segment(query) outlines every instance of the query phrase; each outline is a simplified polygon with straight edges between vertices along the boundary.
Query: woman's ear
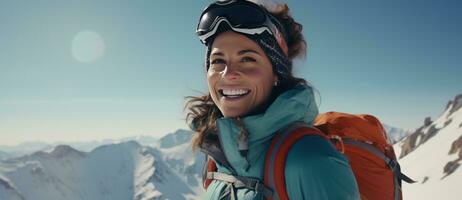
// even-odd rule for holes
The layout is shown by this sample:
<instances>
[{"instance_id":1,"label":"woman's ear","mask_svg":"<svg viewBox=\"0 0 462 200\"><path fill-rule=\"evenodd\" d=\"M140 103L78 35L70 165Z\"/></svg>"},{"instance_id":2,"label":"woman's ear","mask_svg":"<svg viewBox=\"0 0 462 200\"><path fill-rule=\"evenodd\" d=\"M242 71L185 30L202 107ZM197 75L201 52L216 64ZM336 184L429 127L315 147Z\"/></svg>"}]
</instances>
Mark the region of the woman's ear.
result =
<instances>
[{"instance_id":1,"label":"woman's ear","mask_svg":"<svg viewBox=\"0 0 462 200\"><path fill-rule=\"evenodd\" d=\"M274 75L273 78L273 86L278 86L279 84L279 79L277 75Z\"/></svg>"}]
</instances>

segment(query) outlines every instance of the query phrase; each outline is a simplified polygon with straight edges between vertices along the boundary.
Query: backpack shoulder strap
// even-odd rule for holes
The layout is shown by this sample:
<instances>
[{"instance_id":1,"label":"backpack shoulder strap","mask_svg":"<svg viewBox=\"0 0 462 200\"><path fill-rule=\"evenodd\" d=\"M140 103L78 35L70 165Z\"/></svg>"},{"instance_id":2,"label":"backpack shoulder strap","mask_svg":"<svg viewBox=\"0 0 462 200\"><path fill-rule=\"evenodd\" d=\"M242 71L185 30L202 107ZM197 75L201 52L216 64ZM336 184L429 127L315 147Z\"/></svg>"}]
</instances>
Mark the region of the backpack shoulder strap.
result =
<instances>
[{"instance_id":1,"label":"backpack shoulder strap","mask_svg":"<svg viewBox=\"0 0 462 200\"><path fill-rule=\"evenodd\" d=\"M322 132L315 128L309 126L303 123L299 123L297 122L282 130L276 137L272 139L272 142L266 156L264 174L264 184L273 190L273 195L270 197L265 197L269 200L288 200L288 195L286 190L285 175L285 161L291 147L301 138L305 136L314 135L318 135L328 139Z\"/></svg>"},{"instance_id":2,"label":"backpack shoulder strap","mask_svg":"<svg viewBox=\"0 0 462 200\"><path fill-rule=\"evenodd\" d=\"M207 156L206 161L206 165L204 167L202 176L203 184L203 188L206 190L211 183L213 179L211 179L208 177L207 176L208 173L215 172L217 171L217 167L215 161L209 156Z\"/></svg>"},{"instance_id":3,"label":"backpack shoulder strap","mask_svg":"<svg viewBox=\"0 0 462 200\"><path fill-rule=\"evenodd\" d=\"M209 145L205 148L201 148L201 151L206 155L205 162L203 167L202 176L202 181L204 189L207 189L212 180L207 178L207 173L210 172L216 172L217 170L217 163L231 171L232 174L236 174L235 170L234 169L228 161L225 156L222 150L214 145Z\"/></svg>"},{"instance_id":4,"label":"backpack shoulder strap","mask_svg":"<svg viewBox=\"0 0 462 200\"><path fill-rule=\"evenodd\" d=\"M360 141L348 138L344 140L344 144L354 146L367 151L370 153L383 160L392 172L393 173L394 191L394 200L401 200L402 198L401 186L401 182L404 181L408 183L413 183L417 182L410 178L406 175L401 172L401 168L398 162L394 159L389 157L374 146L365 142Z\"/></svg>"},{"instance_id":5,"label":"backpack shoulder strap","mask_svg":"<svg viewBox=\"0 0 462 200\"><path fill-rule=\"evenodd\" d=\"M413 183L417 182L413 180L406 175L401 172L399 163L394 159L392 159L387 156L372 145L367 143L347 138L348 139L344 139L344 143L350 145L356 146L358 147L366 150L378 157L382 159L387 165L393 173L400 183L401 179L402 180L408 183Z\"/></svg>"}]
</instances>

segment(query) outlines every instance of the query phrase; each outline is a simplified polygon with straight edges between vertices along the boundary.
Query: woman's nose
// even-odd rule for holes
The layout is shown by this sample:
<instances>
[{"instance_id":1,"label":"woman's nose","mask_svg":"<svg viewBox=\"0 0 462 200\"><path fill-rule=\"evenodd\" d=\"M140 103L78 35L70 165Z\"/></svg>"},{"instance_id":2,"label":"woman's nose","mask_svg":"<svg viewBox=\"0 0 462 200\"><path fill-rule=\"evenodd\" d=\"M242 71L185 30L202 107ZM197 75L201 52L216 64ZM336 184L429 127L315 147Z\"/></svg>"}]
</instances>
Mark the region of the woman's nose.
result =
<instances>
[{"instance_id":1,"label":"woman's nose","mask_svg":"<svg viewBox=\"0 0 462 200\"><path fill-rule=\"evenodd\" d=\"M223 74L223 77L226 79L232 80L234 79L238 79L240 77L240 73L239 72L236 68L236 66L228 65L227 65Z\"/></svg>"}]
</instances>

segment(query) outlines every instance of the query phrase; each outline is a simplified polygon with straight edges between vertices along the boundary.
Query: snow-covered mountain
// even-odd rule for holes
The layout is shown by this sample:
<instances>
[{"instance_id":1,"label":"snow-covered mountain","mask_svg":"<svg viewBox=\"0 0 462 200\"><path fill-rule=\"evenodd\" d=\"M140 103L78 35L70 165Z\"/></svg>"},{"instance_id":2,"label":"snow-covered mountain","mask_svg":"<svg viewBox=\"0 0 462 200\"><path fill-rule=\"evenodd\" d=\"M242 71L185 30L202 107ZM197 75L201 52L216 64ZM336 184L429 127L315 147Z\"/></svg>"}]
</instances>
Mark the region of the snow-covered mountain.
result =
<instances>
[{"instance_id":1,"label":"snow-covered mountain","mask_svg":"<svg viewBox=\"0 0 462 200\"><path fill-rule=\"evenodd\" d=\"M0 161L8 159L12 157L11 155L5 152L0 151Z\"/></svg>"},{"instance_id":2,"label":"snow-covered mountain","mask_svg":"<svg viewBox=\"0 0 462 200\"><path fill-rule=\"evenodd\" d=\"M100 146L89 152L79 151L67 145L54 146L41 144L43 150L29 155L0 162L0 199L16 200L43 199L86 199L90 200L103 199L141 199L145 200L156 199L200 199L204 192L201 186L201 173L205 158L202 153L191 151L190 144L193 132L181 129L160 139L148 137L132 137L133 140L144 141L144 146L135 141L121 142L126 139L100 141L100 143L109 143ZM387 132L391 137L396 138L405 131L385 125ZM408 170L407 161L400 161L405 172L419 180L419 176ZM98 142L74 143L80 145L80 148L88 148L94 145L98 145ZM399 142L396 147L399 155L401 147L412 135ZM404 194L411 197L415 194L410 189L404 188ZM452 112L450 119L455 112L453 108L448 105L448 112ZM41 145L35 145L36 149ZM429 122L427 118L427 127Z\"/></svg>"},{"instance_id":3,"label":"snow-covered mountain","mask_svg":"<svg viewBox=\"0 0 462 200\"><path fill-rule=\"evenodd\" d=\"M394 145L397 154L400 158L401 170L419 183L409 184L403 183L403 193L404 199L443 199L447 200L456 199L461 199L462 195L462 191L460 188L462 184L462 169L459 168L462 158L462 93L448 103L442 115L434 121L427 117L422 126L416 129L413 133Z\"/></svg>"},{"instance_id":4,"label":"snow-covered mountain","mask_svg":"<svg viewBox=\"0 0 462 200\"><path fill-rule=\"evenodd\" d=\"M180 129L175 132L167 135L160 139L159 138L158 144L160 148L170 148L179 145L183 144L188 143L191 141L192 135L191 131L186 130L182 129Z\"/></svg>"},{"instance_id":5,"label":"snow-covered mountain","mask_svg":"<svg viewBox=\"0 0 462 200\"><path fill-rule=\"evenodd\" d=\"M41 200L59 199L74 200L80 199L93 200L118 200L125 200L129 199L142 200L165 199L197 199L196 188L190 186L185 182L185 178L165 162L161 151L154 148L143 146L134 141L115 144L103 145L88 153L79 151L67 145L60 145L49 151L40 151L33 154L0 162L0 199Z\"/></svg>"},{"instance_id":6,"label":"snow-covered mountain","mask_svg":"<svg viewBox=\"0 0 462 200\"><path fill-rule=\"evenodd\" d=\"M190 131L180 129L175 132L167 135L159 140L157 146L164 156L165 161L174 169L185 177L186 181L189 185L198 189L200 194L202 189L199 187L202 187L201 179L203 166L204 166L205 158L204 154L199 152L193 152L191 145L192 132Z\"/></svg>"},{"instance_id":7,"label":"snow-covered mountain","mask_svg":"<svg viewBox=\"0 0 462 200\"><path fill-rule=\"evenodd\" d=\"M389 142L393 144L399 141L408 135L412 133L412 132L404 130L405 129L398 128L385 124L383 124L385 130L388 136L390 141Z\"/></svg>"}]
</instances>

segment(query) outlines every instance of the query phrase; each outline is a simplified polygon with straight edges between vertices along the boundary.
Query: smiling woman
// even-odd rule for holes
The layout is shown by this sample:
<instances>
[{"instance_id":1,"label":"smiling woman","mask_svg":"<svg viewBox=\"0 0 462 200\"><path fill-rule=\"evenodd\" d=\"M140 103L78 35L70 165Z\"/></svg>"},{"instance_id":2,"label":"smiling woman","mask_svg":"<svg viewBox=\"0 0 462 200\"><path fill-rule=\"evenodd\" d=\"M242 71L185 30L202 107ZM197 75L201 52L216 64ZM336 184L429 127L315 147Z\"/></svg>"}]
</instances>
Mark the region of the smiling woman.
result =
<instances>
[{"instance_id":1,"label":"smiling woman","mask_svg":"<svg viewBox=\"0 0 462 200\"><path fill-rule=\"evenodd\" d=\"M105 44L103 39L98 33L91 31L81 31L75 35L72 41L71 52L73 57L78 61L84 63L89 63L94 62L99 59L104 55L105 49Z\"/></svg>"},{"instance_id":2,"label":"smiling woman","mask_svg":"<svg viewBox=\"0 0 462 200\"><path fill-rule=\"evenodd\" d=\"M267 153L271 151L270 143L282 144L285 138L279 139L287 128L300 123L311 128L318 113L312 87L305 79L294 77L292 70L292 62L294 58L305 55L306 43L302 34L302 26L289 15L287 4L278 5L276 10L270 11L262 5L242 0L226 0L212 3L202 13L196 31L202 43L206 45L205 66L207 73L208 94L200 97L190 97L186 106L189 110L187 117L190 127L196 132L193 141L193 148L199 149L208 156L207 169L203 175L206 194L204 199L215 200L227 199L236 200L277 199L360 199L356 182L347 159L342 154L335 150L333 145L319 135L307 137L293 145L285 160L282 167L271 169L270 162L276 155ZM283 175L272 178L268 174L278 170Z\"/></svg>"}]
</instances>

